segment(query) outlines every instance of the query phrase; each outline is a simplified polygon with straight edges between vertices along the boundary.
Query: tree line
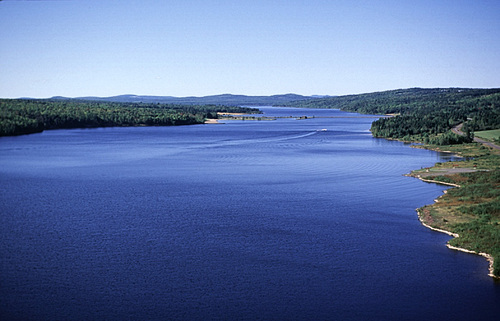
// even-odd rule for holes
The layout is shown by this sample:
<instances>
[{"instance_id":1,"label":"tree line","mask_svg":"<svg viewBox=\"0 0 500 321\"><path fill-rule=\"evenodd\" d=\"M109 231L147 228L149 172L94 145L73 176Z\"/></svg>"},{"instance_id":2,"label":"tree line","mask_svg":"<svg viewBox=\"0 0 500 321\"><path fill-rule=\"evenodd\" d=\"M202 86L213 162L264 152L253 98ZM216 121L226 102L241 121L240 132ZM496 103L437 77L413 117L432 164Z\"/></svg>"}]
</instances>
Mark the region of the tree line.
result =
<instances>
[{"instance_id":1,"label":"tree line","mask_svg":"<svg viewBox=\"0 0 500 321\"><path fill-rule=\"evenodd\" d=\"M144 103L127 103L67 100L42 100L20 99L0 99L0 136L20 135L39 132L49 129L106 127L123 126L165 126L199 124L204 122L208 118L218 118L218 112L250 112L255 113L255 109L216 105L191 105Z\"/></svg>"},{"instance_id":2,"label":"tree line","mask_svg":"<svg viewBox=\"0 0 500 321\"><path fill-rule=\"evenodd\" d=\"M500 88L490 89L436 88L432 89L412 88L364 94L333 97L294 102L287 106L318 108L333 108L367 114L393 114L398 116L378 120L373 123L371 129L374 136L379 137L399 139L407 141L420 141L425 143L442 145L451 144L458 144L473 141L473 131L500 128ZM467 133L464 137L450 132L451 127L461 123L465 123L463 130Z\"/></svg>"}]
</instances>

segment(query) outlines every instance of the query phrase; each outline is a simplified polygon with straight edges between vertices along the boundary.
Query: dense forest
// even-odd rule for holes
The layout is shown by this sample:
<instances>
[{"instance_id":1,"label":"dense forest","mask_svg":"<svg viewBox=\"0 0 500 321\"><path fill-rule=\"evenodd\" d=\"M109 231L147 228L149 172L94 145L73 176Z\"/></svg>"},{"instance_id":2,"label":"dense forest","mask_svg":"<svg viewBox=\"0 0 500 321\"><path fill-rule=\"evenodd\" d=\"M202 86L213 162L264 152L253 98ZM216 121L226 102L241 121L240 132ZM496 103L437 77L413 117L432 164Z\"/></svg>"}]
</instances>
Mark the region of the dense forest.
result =
<instances>
[{"instance_id":1,"label":"dense forest","mask_svg":"<svg viewBox=\"0 0 500 321\"><path fill-rule=\"evenodd\" d=\"M227 106L245 101L249 103L274 102L280 106L323 108L332 108L368 114L393 114L397 117L384 118L374 122L371 128L373 136L442 145L469 142L473 140L474 131L496 129L500 128L500 88L491 89L441 88L430 89L412 88L355 95L315 98L295 95L257 96L225 95L202 97L192 100L197 97L186 97L181 104L151 102L155 99L172 97L139 96L127 95L107 98L130 102L102 101L103 98L88 97L95 100L85 100L57 98L47 100L27 99L0 99L0 136L39 132L47 129L84 127L127 126L153 125L164 126L202 123L206 118L217 118L217 112L250 112L248 108L244 109ZM452 133L450 128L464 122L463 130L467 135L462 136ZM197 101L218 103L206 105L192 103ZM144 100L149 102L136 102Z\"/></svg>"},{"instance_id":2,"label":"dense forest","mask_svg":"<svg viewBox=\"0 0 500 321\"><path fill-rule=\"evenodd\" d=\"M255 109L215 105L192 105L129 103L65 100L41 100L19 99L0 99L0 136L16 135L34 133L49 129L77 128L125 126L163 126L197 124L204 122L206 118L218 118L218 112L251 112L255 113Z\"/></svg>"},{"instance_id":3,"label":"dense forest","mask_svg":"<svg viewBox=\"0 0 500 321\"><path fill-rule=\"evenodd\" d=\"M342 110L370 114L392 114L398 117L384 118L374 122L371 129L374 136L379 137L399 139L407 141L420 141L426 143L443 145L470 142L473 138L473 131L495 129L500 128L500 88L494 89L485 89L441 88L431 89L413 88L364 94L332 97L293 102L285 106L319 108L337 108ZM448 131L454 126L465 122L463 129L466 135L460 136Z\"/></svg>"}]
</instances>

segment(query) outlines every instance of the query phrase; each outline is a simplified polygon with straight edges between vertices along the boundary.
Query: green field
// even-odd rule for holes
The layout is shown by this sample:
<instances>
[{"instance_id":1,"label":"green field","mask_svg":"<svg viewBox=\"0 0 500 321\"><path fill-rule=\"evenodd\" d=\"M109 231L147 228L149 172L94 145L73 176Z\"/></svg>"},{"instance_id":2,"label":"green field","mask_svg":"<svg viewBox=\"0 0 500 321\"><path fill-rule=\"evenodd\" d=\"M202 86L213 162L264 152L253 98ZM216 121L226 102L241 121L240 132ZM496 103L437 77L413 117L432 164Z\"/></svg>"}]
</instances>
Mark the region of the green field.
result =
<instances>
[{"instance_id":1,"label":"green field","mask_svg":"<svg viewBox=\"0 0 500 321\"><path fill-rule=\"evenodd\" d=\"M477 137L492 141L500 139L500 129L496 129L494 130L478 131L474 133Z\"/></svg>"}]
</instances>

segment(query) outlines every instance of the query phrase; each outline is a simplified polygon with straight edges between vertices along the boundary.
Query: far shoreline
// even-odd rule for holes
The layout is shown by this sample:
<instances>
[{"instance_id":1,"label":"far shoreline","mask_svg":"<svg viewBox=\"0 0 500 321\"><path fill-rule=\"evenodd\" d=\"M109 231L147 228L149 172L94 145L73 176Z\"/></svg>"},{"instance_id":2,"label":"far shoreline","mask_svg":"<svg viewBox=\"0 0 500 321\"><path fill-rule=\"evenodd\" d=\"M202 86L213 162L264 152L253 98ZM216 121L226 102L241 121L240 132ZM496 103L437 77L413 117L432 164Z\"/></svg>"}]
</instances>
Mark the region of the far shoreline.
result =
<instances>
[{"instance_id":1,"label":"far shoreline","mask_svg":"<svg viewBox=\"0 0 500 321\"><path fill-rule=\"evenodd\" d=\"M204 122L204 124L219 124L219 123L218 119L206 119Z\"/></svg>"}]
</instances>

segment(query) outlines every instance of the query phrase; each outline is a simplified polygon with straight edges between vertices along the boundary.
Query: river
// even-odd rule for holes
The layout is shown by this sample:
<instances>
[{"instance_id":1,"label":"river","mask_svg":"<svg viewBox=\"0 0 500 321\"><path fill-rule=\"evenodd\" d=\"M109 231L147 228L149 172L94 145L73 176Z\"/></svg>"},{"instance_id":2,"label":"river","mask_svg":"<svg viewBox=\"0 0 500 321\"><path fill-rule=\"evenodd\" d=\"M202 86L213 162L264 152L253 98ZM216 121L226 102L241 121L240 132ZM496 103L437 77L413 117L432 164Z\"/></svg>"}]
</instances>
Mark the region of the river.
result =
<instances>
[{"instance_id":1,"label":"river","mask_svg":"<svg viewBox=\"0 0 500 321\"><path fill-rule=\"evenodd\" d=\"M240 320L441 320L492 320L500 314L500 285L487 276L488 264L484 258L447 249L445 245L450 236L429 230L419 223L415 209L429 203L442 194L445 187L402 176L410 171L452 159L450 155L412 148L400 142L373 138L369 131L371 122L377 119L336 110L299 109L262 107L266 116L308 116L308 119L282 118L272 121L226 121L222 124L184 126L55 130L30 135L0 138L0 320L198 320L217 319Z\"/></svg>"}]
</instances>

